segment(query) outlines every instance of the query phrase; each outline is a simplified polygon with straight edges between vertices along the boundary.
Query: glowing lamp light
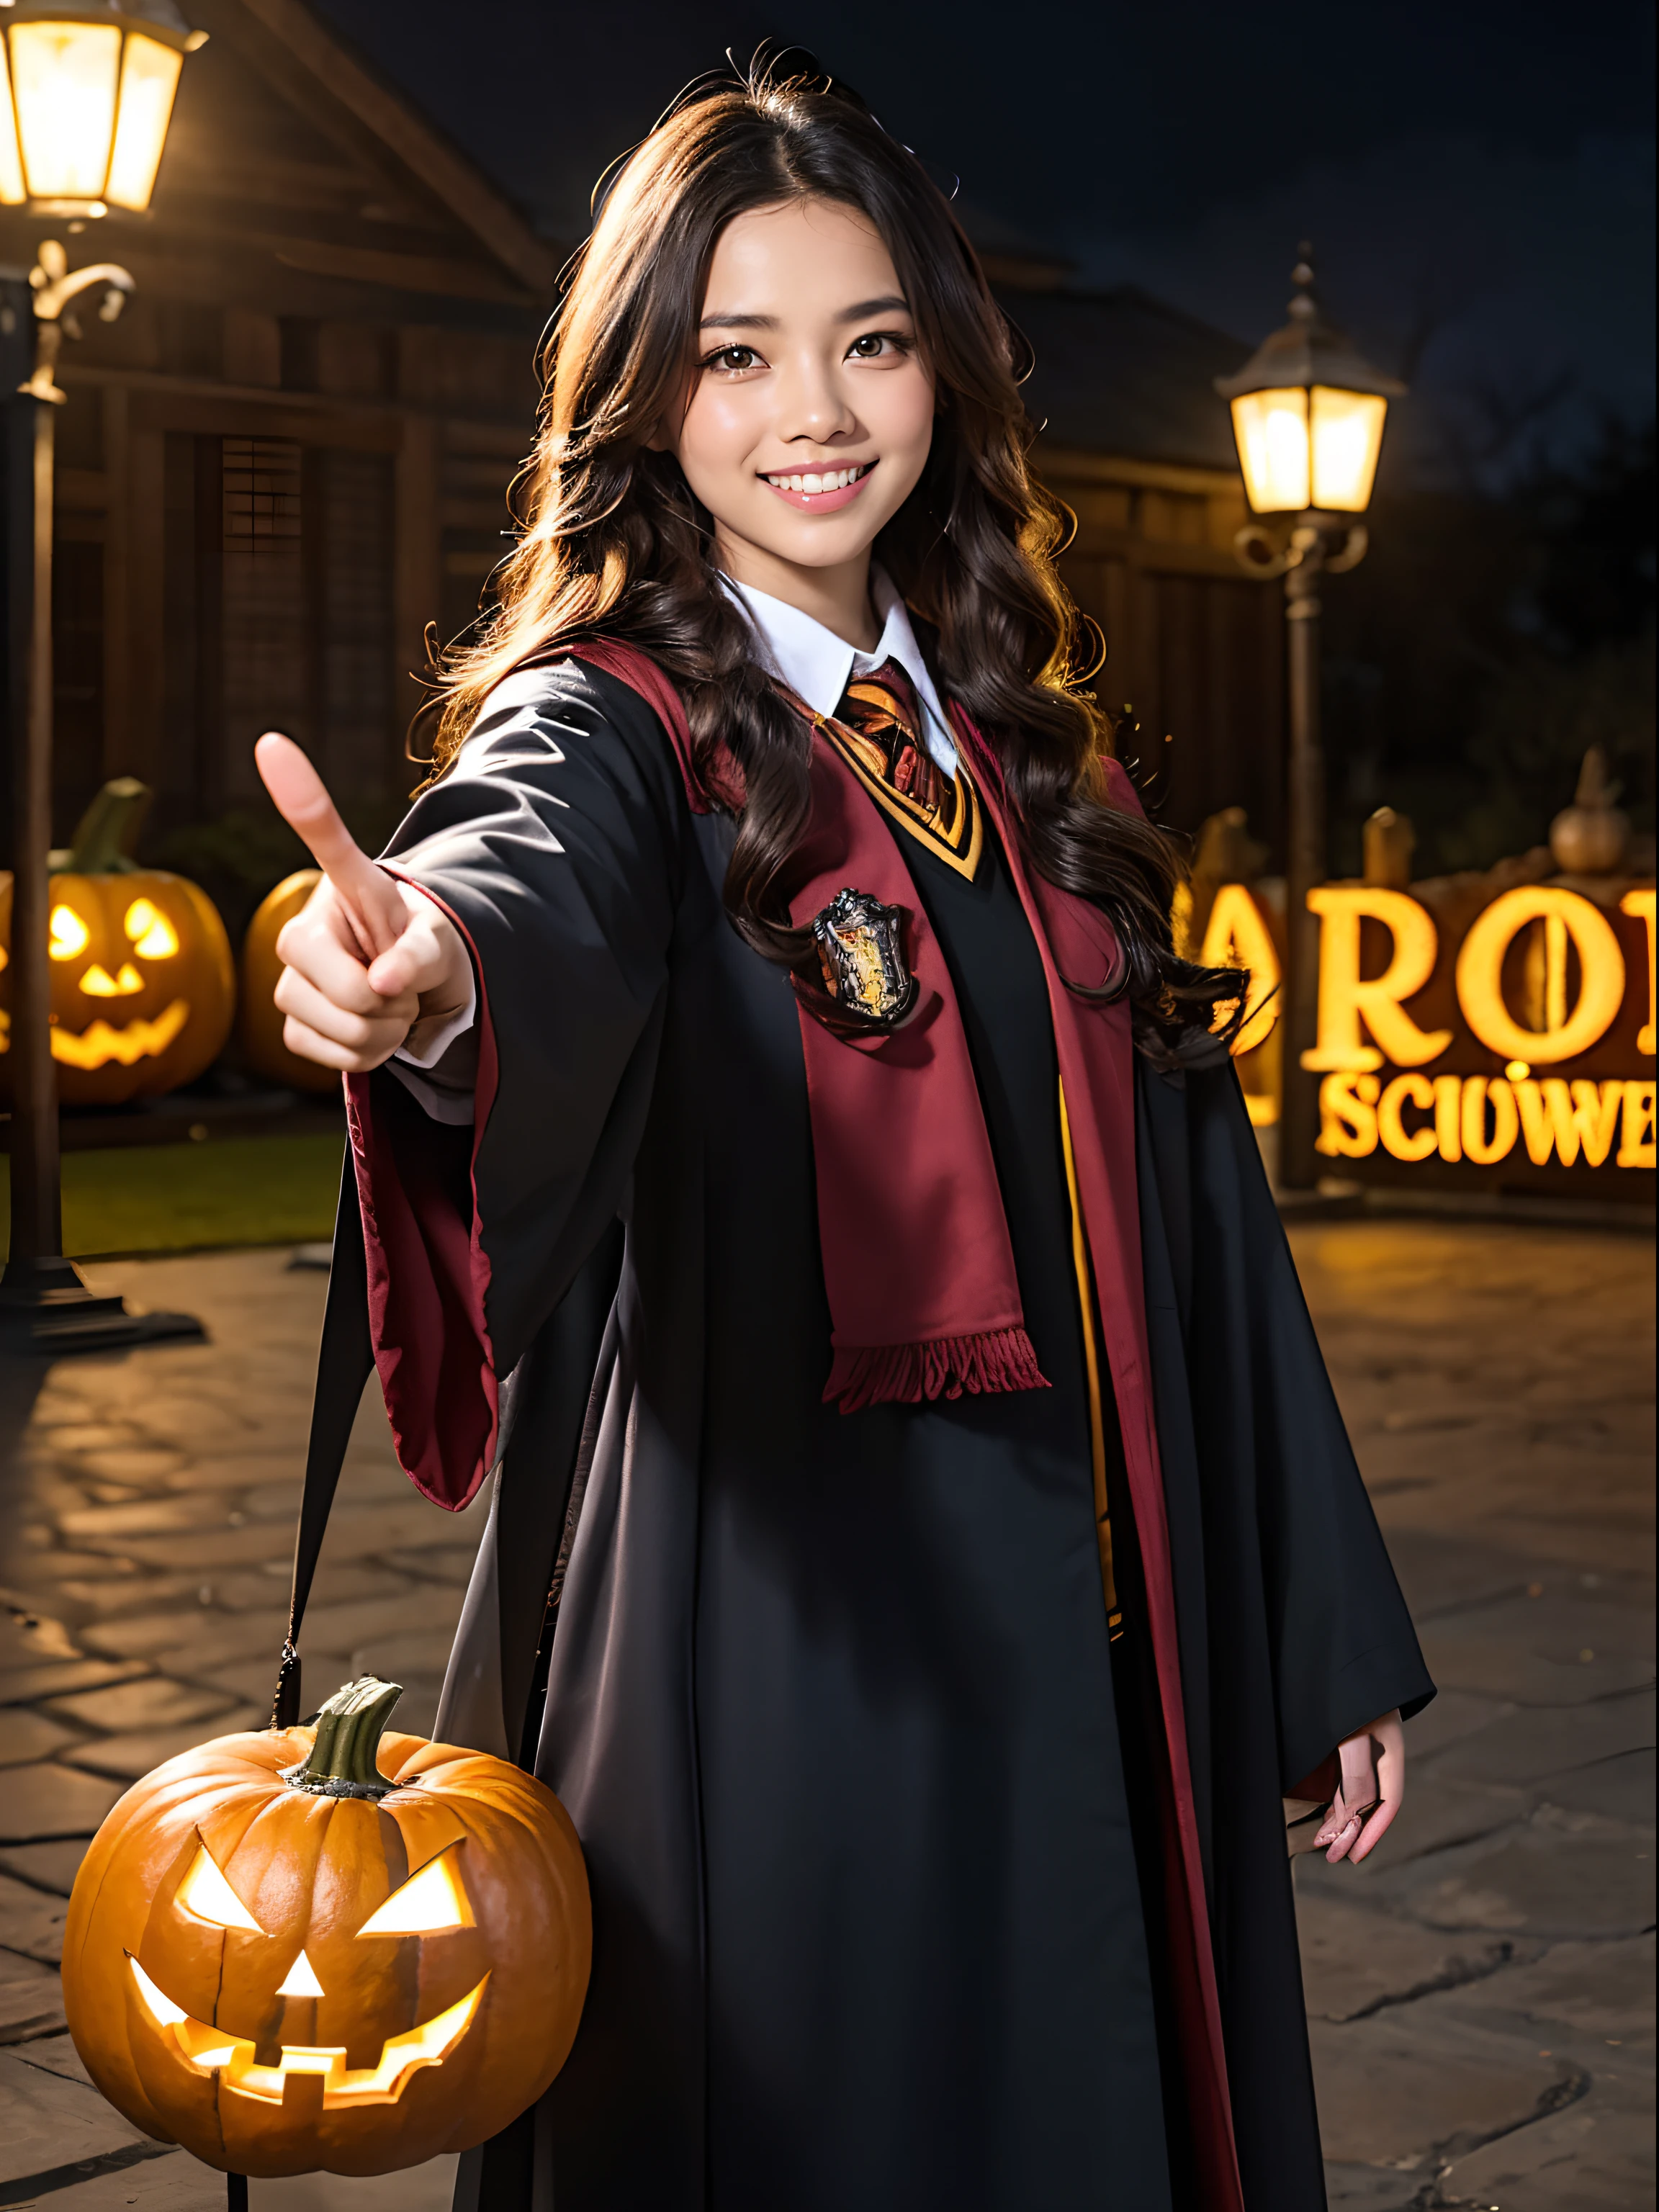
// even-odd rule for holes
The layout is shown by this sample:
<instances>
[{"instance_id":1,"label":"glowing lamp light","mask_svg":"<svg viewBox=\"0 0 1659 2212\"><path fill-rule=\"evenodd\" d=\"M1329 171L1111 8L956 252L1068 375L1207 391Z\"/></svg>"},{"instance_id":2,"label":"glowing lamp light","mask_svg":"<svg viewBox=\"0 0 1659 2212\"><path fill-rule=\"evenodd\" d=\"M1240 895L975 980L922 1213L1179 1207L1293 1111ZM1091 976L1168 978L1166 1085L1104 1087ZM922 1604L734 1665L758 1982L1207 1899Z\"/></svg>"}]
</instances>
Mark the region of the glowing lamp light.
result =
<instances>
[{"instance_id":1,"label":"glowing lamp light","mask_svg":"<svg viewBox=\"0 0 1659 2212\"><path fill-rule=\"evenodd\" d=\"M1374 368L1323 316L1314 292L1314 273L1305 251L1292 276L1297 289L1289 308L1291 321L1267 339L1238 375L1217 380L1217 390L1231 402L1234 433L1249 505L1255 514L1361 514L1370 504L1390 398L1404 395L1405 386Z\"/></svg>"},{"instance_id":2,"label":"glowing lamp light","mask_svg":"<svg viewBox=\"0 0 1659 2212\"><path fill-rule=\"evenodd\" d=\"M91 218L113 206L140 214L148 209L165 142L184 57L206 42L206 33L188 29L169 0L151 0L145 12L131 12L105 0L0 0L0 205L31 204L36 212Z\"/></svg>"}]
</instances>

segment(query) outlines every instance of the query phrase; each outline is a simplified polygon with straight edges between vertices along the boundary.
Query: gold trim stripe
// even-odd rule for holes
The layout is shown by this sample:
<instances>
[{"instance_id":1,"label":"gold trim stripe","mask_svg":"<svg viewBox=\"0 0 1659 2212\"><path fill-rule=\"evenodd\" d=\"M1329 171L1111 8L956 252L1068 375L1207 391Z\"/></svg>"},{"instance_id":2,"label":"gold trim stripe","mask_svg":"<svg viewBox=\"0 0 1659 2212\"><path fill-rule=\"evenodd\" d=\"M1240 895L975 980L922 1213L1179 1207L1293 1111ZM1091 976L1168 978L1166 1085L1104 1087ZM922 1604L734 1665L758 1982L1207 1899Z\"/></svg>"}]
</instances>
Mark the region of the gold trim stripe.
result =
<instances>
[{"instance_id":1,"label":"gold trim stripe","mask_svg":"<svg viewBox=\"0 0 1659 2212\"><path fill-rule=\"evenodd\" d=\"M1097 1346L1094 1322L1095 1299L1091 1266L1081 1212L1073 1143L1062 1082L1059 1090L1060 1120L1072 1220L1073 1259L1081 1312L1090 1410L1091 1455L1097 1531L1109 1635L1115 1641L1122 1632L1121 1614L1115 1586L1112 1535L1106 1481L1105 1438Z\"/></svg>"}]
</instances>

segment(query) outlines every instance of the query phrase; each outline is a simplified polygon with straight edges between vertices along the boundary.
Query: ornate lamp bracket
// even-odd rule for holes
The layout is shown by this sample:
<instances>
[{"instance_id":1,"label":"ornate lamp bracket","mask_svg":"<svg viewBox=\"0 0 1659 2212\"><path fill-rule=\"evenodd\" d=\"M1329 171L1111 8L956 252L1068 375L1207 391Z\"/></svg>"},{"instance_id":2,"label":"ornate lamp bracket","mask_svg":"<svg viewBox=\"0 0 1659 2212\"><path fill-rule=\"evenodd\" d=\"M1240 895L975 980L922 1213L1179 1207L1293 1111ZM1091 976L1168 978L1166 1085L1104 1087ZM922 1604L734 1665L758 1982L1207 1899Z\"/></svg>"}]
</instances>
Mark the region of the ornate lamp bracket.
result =
<instances>
[{"instance_id":1,"label":"ornate lamp bracket","mask_svg":"<svg viewBox=\"0 0 1659 2212\"><path fill-rule=\"evenodd\" d=\"M1276 577L1297 568L1340 574L1357 567L1369 550L1369 534L1364 524L1310 511L1298 517L1277 519L1271 522L1254 519L1236 532L1232 546L1240 567L1256 577Z\"/></svg>"},{"instance_id":2,"label":"ornate lamp bracket","mask_svg":"<svg viewBox=\"0 0 1659 2212\"><path fill-rule=\"evenodd\" d=\"M55 383L55 367L64 336L80 337L80 327L73 313L65 313L72 300L101 284L105 292L98 309L100 319L108 324L116 320L136 287L132 275L118 264L100 263L70 271L64 246L56 239L41 242L37 263L29 274L36 327L35 362L31 377L17 389L39 400L62 405L69 396Z\"/></svg>"}]
</instances>

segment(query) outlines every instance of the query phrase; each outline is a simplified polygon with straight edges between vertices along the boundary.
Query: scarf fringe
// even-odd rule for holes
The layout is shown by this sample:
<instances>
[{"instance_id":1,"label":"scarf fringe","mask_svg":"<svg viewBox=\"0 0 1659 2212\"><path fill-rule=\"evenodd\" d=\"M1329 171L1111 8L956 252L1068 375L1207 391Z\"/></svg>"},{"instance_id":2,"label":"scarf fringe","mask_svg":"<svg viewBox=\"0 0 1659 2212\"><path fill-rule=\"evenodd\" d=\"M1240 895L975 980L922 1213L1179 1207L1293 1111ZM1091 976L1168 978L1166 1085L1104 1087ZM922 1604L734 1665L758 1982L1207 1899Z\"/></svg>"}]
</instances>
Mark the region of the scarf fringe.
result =
<instances>
[{"instance_id":1,"label":"scarf fringe","mask_svg":"<svg viewBox=\"0 0 1659 2212\"><path fill-rule=\"evenodd\" d=\"M823 1396L825 1402L837 1402L844 1415L879 1402L914 1403L971 1394L991 1394L1049 1388L1025 1328L1018 1328L904 1345L837 1349Z\"/></svg>"}]
</instances>

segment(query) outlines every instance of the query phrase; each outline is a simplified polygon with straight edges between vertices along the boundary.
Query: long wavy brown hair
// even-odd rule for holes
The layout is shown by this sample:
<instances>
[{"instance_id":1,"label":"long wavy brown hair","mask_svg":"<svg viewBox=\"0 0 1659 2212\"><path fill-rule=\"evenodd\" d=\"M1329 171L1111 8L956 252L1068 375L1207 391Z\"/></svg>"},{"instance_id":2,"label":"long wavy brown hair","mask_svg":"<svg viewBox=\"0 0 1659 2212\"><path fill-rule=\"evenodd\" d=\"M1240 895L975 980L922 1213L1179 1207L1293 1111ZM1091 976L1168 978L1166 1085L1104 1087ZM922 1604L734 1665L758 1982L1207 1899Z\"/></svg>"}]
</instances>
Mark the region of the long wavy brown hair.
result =
<instances>
[{"instance_id":1,"label":"long wavy brown hair","mask_svg":"<svg viewBox=\"0 0 1659 2212\"><path fill-rule=\"evenodd\" d=\"M839 203L863 215L888 246L936 390L939 416L923 477L876 542L875 555L926 626L942 690L969 714L995 755L1032 866L1107 911L1126 949L1138 1041L1158 1060L1203 1055L1218 1003L1239 997L1237 973L1194 969L1173 954L1169 915L1182 864L1170 837L1136 812L1109 804L1103 765L1113 733L1085 686L1091 639L1053 566L1066 520L1027 467L1033 428L1019 394L1030 351L992 298L976 258L942 191L855 96L817 72L762 62L746 76L705 84L684 97L623 165L577 258L545 352L542 425L521 494L526 524L497 579L498 601L478 637L451 651L442 672L434 773L448 766L489 692L514 669L595 635L628 640L655 658L683 694L697 765L716 789L722 750L738 764L744 795L723 894L732 923L757 951L793 969L809 958L809 933L790 927L779 880L808 818L811 732L757 662L748 622L718 581L712 518L693 495L676 459L648 441L677 428L690 389L707 273L720 232L741 213L808 198Z\"/></svg>"}]
</instances>

